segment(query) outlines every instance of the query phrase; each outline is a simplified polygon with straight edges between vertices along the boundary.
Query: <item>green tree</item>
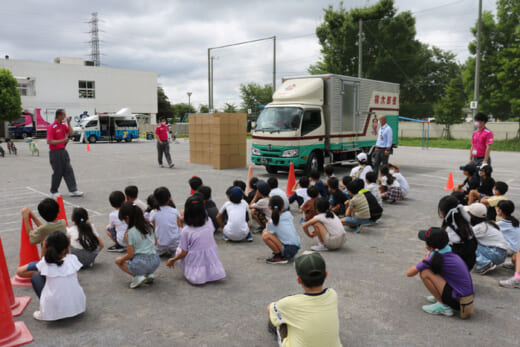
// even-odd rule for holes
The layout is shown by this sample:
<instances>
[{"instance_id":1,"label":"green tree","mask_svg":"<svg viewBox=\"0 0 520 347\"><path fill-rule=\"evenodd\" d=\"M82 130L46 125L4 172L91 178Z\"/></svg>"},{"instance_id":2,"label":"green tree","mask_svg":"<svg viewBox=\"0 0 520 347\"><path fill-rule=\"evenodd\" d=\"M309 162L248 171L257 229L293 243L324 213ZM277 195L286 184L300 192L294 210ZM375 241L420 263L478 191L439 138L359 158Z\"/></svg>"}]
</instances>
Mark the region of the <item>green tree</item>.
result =
<instances>
[{"instance_id":1,"label":"green tree","mask_svg":"<svg viewBox=\"0 0 520 347\"><path fill-rule=\"evenodd\" d=\"M439 99L446 85L457 73L458 68L453 54L423 44L416 40L415 19L409 11L398 13L393 0L381 0L373 6L362 8L355 8L347 11L342 4L337 10L330 6L325 10L324 21L316 30L321 46L322 60L309 67L309 72L313 74L322 73L330 73L353 76L358 75L358 43L359 21L363 19L363 31L364 35L362 56L363 62L362 77L390 82L399 83L401 88L401 109L407 116L426 117L433 113L433 103Z\"/></svg>"},{"instance_id":2,"label":"green tree","mask_svg":"<svg viewBox=\"0 0 520 347\"><path fill-rule=\"evenodd\" d=\"M207 104L201 104L199 107L199 112L202 113L209 113L209 108Z\"/></svg>"},{"instance_id":3,"label":"green tree","mask_svg":"<svg viewBox=\"0 0 520 347\"><path fill-rule=\"evenodd\" d=\"M157 114L157 118L158 120L163 117L165 117L169 123L171 120L174 116L174 110L170 102L168 97L165 93L162 87L158 86L157 89L158 110Z\"/></svg>"},{"instance_id":4,"label":"green tree","mask_svg":"<svg viewBox=\"0 0 520 347\"><path fill-rule=\"evenodd\" d=\"M445 90L445 95L434 105L435 117L436 122L445 126L444 133L447 139L451 138L450 129L451 125L463 122L465 116L463 110L465 103L465 98L463 82L461 75L452 79L446 87Z\"/></svg>"},{"instance_id":5,"label":"green tree","mask_svg":"<svg viewBox=\"0 0 520 347\"><path fill-rule=\"evenodd\" d=\"M15 120L20 116L22 112L21 101L21 96L19 91L17 87L17 81L9 70L5 69L0 69L0 121L11 121Z\"/></svg>"},{"instance_id":6,"label":"green tree","mask_svg":"<svg viewBox=\"0 0 520 347\"><path fill-rule=\"evenodd\" d=\"M251 83L246 85L242 84L240 86L240 90L242 101L241 105L242 111L247 113L250 109L254 114L255 106L261 105L265 105L272 102L273 89L271 84L267 84L262 87L261 85L255 83Z\"/></svg>"},{"instance_id":7,"label":"green tree","mask_svg":"<svg viewBox=\"0 0 520 347\"><path fill-rule=\"evenodd\" d=\"M180 104L176 104L172 105L173 110L174 114L174 120L178 121L180 122L183 117L184 116L185 116L184 120L182 121L186 122L188 121L188 117L184 115L187 115L189 113L195 113L197 112L193 106L194 105L189 105L185 103L178 103Z\"/></svg>"},{"instance_id":8,"label":"green tree","mask_svg":"<svg viewBox=\"0 0 520 347\"><path fill-rule=\"evenodd\" d=\"M225 106L223 112L226 113L238 113L236 105L232 103L225 103Z\"/></svg>"}]
</instances>

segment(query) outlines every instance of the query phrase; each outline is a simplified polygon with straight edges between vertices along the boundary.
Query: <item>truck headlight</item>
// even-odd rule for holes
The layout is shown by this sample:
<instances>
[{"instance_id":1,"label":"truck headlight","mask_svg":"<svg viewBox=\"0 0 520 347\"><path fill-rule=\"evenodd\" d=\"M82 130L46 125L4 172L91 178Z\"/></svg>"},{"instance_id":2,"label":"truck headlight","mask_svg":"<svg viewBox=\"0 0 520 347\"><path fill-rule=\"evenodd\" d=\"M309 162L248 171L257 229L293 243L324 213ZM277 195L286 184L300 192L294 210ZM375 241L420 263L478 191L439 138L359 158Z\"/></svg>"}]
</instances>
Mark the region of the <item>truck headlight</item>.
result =
<instances>
[{"instance_id":1,"label":"truck headlight","mask_svg":"<svg viewBox=\"0 0 520 347\"><path fill-rule=\"evenodd\" d=\"M255 147L252 147L252 155L259 156L261 155L261 153L259 149Z\"/></svg>"},{"instance_id":2,"label":"truck headlight","mask_svg":"<svg viewBox=\"0 0 520 347\"><path fill-rule=\"evenodd\" d=\"M286 150L282 153L281 157L289 158L294 157L298 157L299 155L299 149L289 149L291 150Z\"/></svg>"}]
</instances>

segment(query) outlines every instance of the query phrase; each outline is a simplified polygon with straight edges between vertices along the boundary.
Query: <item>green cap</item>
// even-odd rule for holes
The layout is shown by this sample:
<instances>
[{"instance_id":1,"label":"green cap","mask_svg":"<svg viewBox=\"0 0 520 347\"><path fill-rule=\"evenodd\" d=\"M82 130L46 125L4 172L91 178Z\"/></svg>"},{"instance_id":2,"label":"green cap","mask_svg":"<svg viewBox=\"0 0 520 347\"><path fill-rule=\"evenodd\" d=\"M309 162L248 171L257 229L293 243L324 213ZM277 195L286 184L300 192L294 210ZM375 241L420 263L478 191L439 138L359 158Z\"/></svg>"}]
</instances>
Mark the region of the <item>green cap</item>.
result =
<instances>
[{"instance_id":1,"label":"green cap","mask_svg":"<svg viewBox=\"0 0 520 347\"><path fill-rule=\"evenodd\" d=\"M324 260L320 253L316 252L304 252L303 254L295 259L295 266L297 275L304 281L310 282L316 280L324 278L326 274L326 265Z\"/></svg>"}]
</instances>

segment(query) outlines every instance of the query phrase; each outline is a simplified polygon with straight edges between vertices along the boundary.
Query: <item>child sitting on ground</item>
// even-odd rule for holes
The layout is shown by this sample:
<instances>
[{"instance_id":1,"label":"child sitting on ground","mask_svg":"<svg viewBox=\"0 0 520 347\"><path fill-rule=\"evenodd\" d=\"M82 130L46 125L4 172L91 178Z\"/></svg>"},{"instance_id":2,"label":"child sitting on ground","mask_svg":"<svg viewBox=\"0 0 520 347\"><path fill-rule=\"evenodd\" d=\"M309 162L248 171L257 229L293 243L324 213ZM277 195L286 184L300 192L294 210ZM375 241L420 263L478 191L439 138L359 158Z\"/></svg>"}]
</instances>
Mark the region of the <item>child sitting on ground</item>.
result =
<instances>
[{"instance_id":1,"label":"child sitting on ground","mask_svg":"<svg viewBox=\"0 0 520 347\"><path fill-rule=\"evenodd\" d=\"M349 192L353 197L352 199L345 202L346 209L345 218L343 224L353 228L353 232L357 233L360 232L361 225L368 224L370 221L371 216L370 213L370 208L366 196L362 193L359 192L364 188L364 183L360 179L356 179L348 184L347 188Z\"/></svg>"},{"instance_id":2,"label":"child sitting on ground","mask_svg":"<svg viewBox=\"0 0 520 347\"><path fill-rule=\"evenodd\" d=\"M257 188L255 196L251 202L249 206L251 213L253 219L258 223L259 227L256 231L256 233L261 233L265 228L269 218L271 218L271 211L269 208L269 194L270 188L268 183L260 179L257 183Z\"/></svg>"},{"instance_id":3,"label":"child sitting on ground","mask_svg":"<svg viewBox=\"0 0 520 347\"><path fill-rule=\"evenodd\" d=\"M125 238L125 234L127 230L127 226L125 222L119 219L119 210L122 205L125 201L125 196L123 192L119 191L113 191L109 196L109 201L111 205L114 209L109 215L109 223L105 228L106 233L115 244L112 246L107 248L107 251L112 252L117 252L121 253L125 252L126 246Z\"/></svg>"},{"instance_id":4,"label":"child sitting on ground","mask_svg":"<svg viewBox=\"0 0 520 347\"><path fill-rule=\"evenodd\" d=\"M496 212L492 213L494 209L500 201L505 200L509 200L509 198L505 195L508 190L508 185L504 182L499 181L495 183L493 191L494 194L492 196L484 197L479 201L488 207L488 217L492 220L496 219L496 221L502 220L502 217L496 216Z\"/></svg>"},{"instance_id":5,"label":"child sitting on ground","mask_svg":"<svg viewBox=\"0 0 520 347\"><path fill-rule=\"evenodd\" d=\"M273 197L274 196L280 196L284 202L284 210L289 210L290 208L289 200L288 200L286 192L285 192L278 187L278 182L277 178L273 177L270 177L267 181L268 185L269 183L270 189L269 198Z\"/></svg>"},{"instance_id":6,"label":"child sitting on ground","mask_svg":"<svg viewBox=\"0 0 520 347\"><path fill-rule=\"evenodd\" d=\"M350 176L344 176L341 181L340 183L340 187L347 198L347 200L353 199L352 198L352 197L348 192L347 185L354 179Z\"/></svg>"},{"instance_id":7,"label":"child sitting on ground","mask_svg":"<svg viewBox=\"0 0 520 347\"><path fill-rule=\"evenodd\" d=\"M323 167L325 179L324 182L323 182L326 187L328 187L328 179L332 177L335 177L334 170L333 166L330 164L328 164Z\"/></svg>"},{"instance_id":8,"label":"child sitting on ground","mask_svg":"<svg viewBox=\"0 0 520 347\"><path fill-rule=\"evenodd\" d=\"M515 206L513 202L509 200L503 200L498 202L496 209L497 213L502 219L496 223L500 229L508 246L508 253L517 253L520 249L520 225L518 219L511 214L514 212Z\"/></svg>"},{"instance_id":9,"label":"child sitting on ground","mask_svg":"<svg viewBox=\"0 0 520 347\"><path fill-rule=\"evenodd\" d=\"M419 239L425 241L428 252L424 258L416 265L408 269L406 273L408 277L412 277L420 273L420 278L433 297L430 296L426 299L434 304L422 306L423 311L430 314L439 315L452 316L455 311L460 311L460 318L467 318L473 314L473 302L474 288L471 276L463 260L455 253L454 253L449 245L449 237L445 230L440 228L431 228L427 230L420 231L418 235Z\"/></svg>"},{"instance_id":10,"label":"child sitting on ground","mask_svg":"<svg viewBox=\"0 0 520 347\"><path fill-rule=\"evenodd\" d=\"M182 230L179 245L175 257L169 259L166 264L169 267L173 268L176 261L179 261L179 266L183 272L186 280L192 284L203 284L208 282L215 281L225 278L226 274L224 269L218 257L218 252L216 243L213 236L214 232L214 228L212 222L207 216L202 195L195 194L186 200L184 211L184 221L186 225Z\"/></svg>"},{"instance_id":11,"label":"child sitting on ground","mask_svg":"<svg viewBox=\"0 0 520 347\"><path fill-rule=\"evenodd\" d=\"M380 170L381 174L381 178L380 179L381 183L380 188L381 196L383 200L389 200L390 203L394 203L397 201L402 200L403 195L402 194L402 190L398 181L390 172L388 165L383 165Z\"/></svg>"},{"instance_id":12,"label":"child sitting on ground","mask_svg":"<svg viewBox=\"0 0 520 347\"><path fill-rule=\"evenodd\" d=\"M160 257L163 256L169 256L175 253L178 246L180 235L180 230L182 227L182 222L180 214L171 199L170 191L165 187L159 187L154 190L154 197L158 204L157 210L153 211L150 216L150 221L154 227L157 242L155 248Z\"/></svg>"},{"instance_id":13,"label":"child sitting on ground","mask_svg":"<svg viewBox=\"0 0 520 347\"><path fill-rule=\"evenodd\" d=\"M233 186L239 187L244 193L244 197L245 196L245 192L247 187L245 182L241 180L234 180L233 182Z\"/></svg>"},{"instance_id":14,"label":"child sitting on ground","mask_svg":"<svg viewBox=\"0 0 520 347\"><path fill-rule=\"evenodd\" d=\"M499 285L506 288L516 288L520 289L520 251L513 255L512 260L512 266L515 271L514 275L511 278L504 280L499 281Z\"/></svg>"},{"instance_id":15,"label":"child sitting on ground","mask_svg":"<svg viewBox=\"0 0 520 347\"><path fill-rule=\"evenodd\" d=\"M253 241L252 235L249 231L248 218L248 205L243 199L243 191L238 187L230 187L226 193L229 201L225 202L219 211L217 219L223 231L223 235L222 236L225 241L240 241L246 239L250 242ZM224 212L228 215L227 222L224 225L223 217Z\"/></svg>"},{"instance_id":16,"label":"child sitting on ground","mask_svg":"<svg viewBox=\"0 0 520 347\"><path fill-rule=\"evenodd\" d=\"M302 225L303 230L306 235L312 238L317 236L319 241L317 245L311 247L312 250L317 251L325 251L338 249L342 247L346 239L346 233L341 221L338 216L331 212L329 202L324 198L320 198L315 201L315 206L319 214L314 217ZM313 227L314 231L308 231L311 226Z\"/></svg>"},{"instance_id":17,"label":"child sitting on ground","mask_svg":"<svg viewBox=\"0 0 520 347\"><path fill-rule=\"evenodd\" d=\"M156 200L153 194L150 194L147 198L147 207L144 212L144 216L145 220L149 223L151 223L150 219L151 213L159 208L159 205Z\"/></svg>"},{"instance_id":18,"label":"child sitting on ground","mask_svg":"<svg viewBox=\"0 0 520 347\"><path fill-rule=\"evenodd\" d=\"M278 196L272 196L269 201L269 206L272 211L272 216L262 234L262 238L265 244L271 249L273 253L272 257L266 259L267 264L285 264L296 255L300 247L300 238L295 228L292 215L289 211L284 211L283 203L283 199Z\"/></svg>"},{"instance_id":19,"label":"child sitting on ground","mask_svg":"<svg viewBox=\"0 0 520 347\"><path fill-rule=\"evenodd\" d=\"M340 216L345 214L345 202L347 199L346 195L339 189L339 181L337 177L332 177L328 179L328 186L330 190L329 203L330 203L331 211L335 213L336 215Z\"/></svg>"},{"instance_id":20,"label":"child sitting on ground","mask_svg":"<svg viewBox=\"0 0 520 347\"><path fill-rule=\"evenodd\" d=\"M55 231L46 238L44 247L45 251L43 259L38 262L36 266L39 272L34 273L31 280L34 291L40 300L39 311L33 312L33 317L38 320L53 321L76 316L86 311L86 297L83 290L78 281L77 272L83 266L74 254L69 254L70 243L68 238L62 231Z\"/></svg>"},{"instance_id":21,"label":"child sitting on ground","mask_svg":"<svg viewBox=\"0 0 520 347\"><path fill-rule=\"evenodd\" d=\"M301 207L304 203L310 199L307 193L307 190L309 186L309 178L306 176L302 176L297 183L296 182L292 189L293 194L289 197L289 204L291 204L295 201L297 201L299 207Z\"/></svg>"},{"instance_id":22,"label":"child sitting on ground","mask_svg":"<svg viewBox=\"0 0 520 347\"><path fill-rule=\"evenodd\" d=\"M481 199L487 196L493 196L493 188L495 185L495 181L491 176L492 170L491 166L487 165L488 164L484 164L479 168L480 180L480 184L478 188L471 190L468 196L468 200L467 202L469 206L475 202L480 202Z\"/></svg>"},{"instance_id":23,"label":"child sitting on ground","mask_svg":"<svg viewBox=\"0 0 520 347\"><path fill-rule=\"evenodd\" d=\"M497 265L504 263L507 256L507 244L502 233L497 225L487 219L487 210L486 206L480 203L475 203L469 206L465 206L465 210L470 214L471 219L471 223L475 237L477 238L478 244L476 251L476 259L475 272L483 275L495 269Z\"/></svg>"},{"instance_id":24,"label":"child sitting on ground","mask_svg":"<svg viewBox=\"0 0 520 347\"><path fill-rule=\"evenodd\" d=\"M139 207L140 207L144 213L147 207L145 203L138 198L138 187L134 185L131 185L126 187L124 191L126 199L126 201L129 201L134 203Z\"/></svg>"},{"instance_id":25,"label":"child sitting on ground","mask_svg":"<svg viewBox=\"0 0 520 347\"><path fill-rule=\"evenodd\" d=\"M404 199L408 194L409 192L409 184L405 177L400 173L400 169L398 165L389 163L388 165L389 167L389 171L397 181L399 184L402 191L402 195Z\"/></svg>"},{"instance_id":26,"label":"child sitting on ground","mask_svg":"<svg viewBox=\"0 0 520 347\"><path fill-rule=\"evenodd\" d=\"M373 172L368 172L365 177L365 184L366 182L365 189L366 189L371 192L372 195L376 198L377 202L381 207L383 206L383 202L378 184L377 183L377 177L376 173L372 171Z\"/></svg>"},{"instance_id":27,"label":"child sitting on ground","mask_svg":"<svg viewBox=\"0 0 520 347\"><path fill-rule=\"evenodd\" d=\"M204 204L204 207L208 216L211 220L214 226L214 231L216 231L218 227L217 214L218 216L218 209L215 203L212 199L211 197L212 191L210 187L208 186L203 186L199 188L198 192L202 195Z\"/></svg>"},{"instance_id":28,"label":"child sitting on ground","mask_svg":"<svg viewBox=\"0 0 520 347\"><path fill-rule=\"evenodd\" d=\"M43 249L44 241L47 237L49 235L55 231L59 231L66 235L67 231L65 220L57 220L59 213L59 204L53 199L49 198L45 198L38 204L37 208L40 215L46 223L44 224L40 221L28 207L24 207L21 212L26 231L28 234L30 243L35 245L40 244L42 249L42 254L44 254ZM36 267L39 261L34 261L19 267L15 273L20 277L30 277L38 271ZM36 228L32 227L31 221L34 221Z\"/></svg>"},{"instance_id":29,"label":"child sitting on ground","mask_svg":"<svg viewBox=\"0 0 520 347\"><path fill-rule=\"evenodd\" d=\"M310 173L311 185L312 185L316 186L319 190L321 197L327 198L328 196L328 192L327 188L320 178L320 174L318 170L313 169Z\"/></svg>"},{"instance_id":30,"label":"child sitting on ground","mask_svg":"<svg viewBox=\"0 0 520 347\"><path fill-rule=\"evenodd\" d=\"M350 175L353 179L357 179L358 178L365 182L366 175L368 172L372 172L373 170L370 164L369 165L368 157L366 153L361 152L357 155L357 159L358 165L352 169Z\"/></svg>"},{"instance_id":31,"label":"child sitting on ground","mask_svg":"<svg viewBox=\"0 0 520 347\"><path fill-rule=\"evenodd\" d=\"M197 176L192 176L189 180L188 182L191 189L191 191L190 195L197 191L202 185L203 187L203 182L201 178Z\"/></svg>"},{"instance_id":32,"label":"child sitting on ground","mask_svg":"<svg viewBox=\"0 0 520 347\"><path fill-rule=\"evenodd\" d=\"M319 196L319 190L316 186L312 186L308 188L307 193L308 194L310 199L302 205L301 209L300 209L303 214L303 221L308 221L318 214L317 210L315 208L315 202L316 200Z\"/></svg>"},{"instance_id":33,"label":"child sitting on ground","mask_svg":"<svg viewBox=\"0 0 520 347\"><path fill-rule=\"evenodd\" d=\"M470 217L456 198L452 196L444 196L438 203L438 216L443 219L442 228L447 232L449 239L449 243L454 253L458 254L463 260L466 263L468 270L471 270L475 264L476 258L476 251L478 243L470 223Z\"/></svg>"},{"instance_id":34,"label":"child sitting on ground","mask_svg":"<svg viewBox=\"0 0 520 347\"><path fill-rule=\"evenodd\" d=\"M76 255L79 261L80 261L84 268L92 267L97 256L100 251L105 246L95 229L94 225L90 223L88 214L86 209L80 207L78 208L74 208L72 215L73 226L67 228L67 233L70 240L70 253Z\"/></svg>"},{"instance_id":35,"label":"child sitting on ground","mask_svg":"<svg viewBox=\"0 0 520 347\"><path fill-rule=\"evenodd\" d=\"M152 226L145 221L142 210L131 202L126 202L121 206L118 217L128 225L128 230L125 235L125 239L127 246L127 253L123 256L115 258L115 262L121 270L134 277L129 286L132 289L136 288L145 283L151 284L154 279L154 274L160 263L160 259L156 252L155 247L157 240Z\"/></svg>"},{"instance_id":36,"label":"child sitting on ground","mask_svg":"<svg viewBox=\"0 0 520 347\"><path fill-rule=\"evenodd\" d=\"M295 265L297 280L304 290L304 294L291 295L269 304L267 308L269 319L269 330L276 335L280 346L317 346L338 347L342 345L339 336L339 321L337 292L331 288L323 288L323 284L327 276L325 261L319 253L306 252L301 256L295 259Z\"/></svg>"},{"instance_id":37,"label":"child sitting on ground","mask_svg":"<svg viewBox=\"0 0 520 347\"><path fill-rule=\"evenodd\" d=\"M257 188L258 177L252 177L249 182L248 184L248 188L246 190L246 195L245 199L248 204L250 204L256 194Z\"/></svg>"},{"instance_id":38,"label":"child sitting on ground","mask_svg":"<svg viewBox=\"0 0 520 347\"><path fill-rule=\"evenodd\" d=\"M480 184L480 180L477 173L477 169L475 165L471 164L469 164L460 167L466 177L462 184L460 184L454 187L453 191L457 191L462 192L466 195L466 199L471 190L478 188Z\"/></svg>"}]
</instances>

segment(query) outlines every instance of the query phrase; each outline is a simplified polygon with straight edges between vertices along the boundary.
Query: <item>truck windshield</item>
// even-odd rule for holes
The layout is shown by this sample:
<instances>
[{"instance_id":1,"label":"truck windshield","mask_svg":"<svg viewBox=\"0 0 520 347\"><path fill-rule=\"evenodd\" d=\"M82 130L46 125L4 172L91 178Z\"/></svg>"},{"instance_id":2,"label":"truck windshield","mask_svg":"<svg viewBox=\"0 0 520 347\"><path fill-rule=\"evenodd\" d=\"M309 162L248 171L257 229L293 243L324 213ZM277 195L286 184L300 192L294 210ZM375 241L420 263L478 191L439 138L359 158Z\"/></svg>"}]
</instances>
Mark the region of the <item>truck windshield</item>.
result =
<instances>
[{"instance_id":1,"label":"truck windshield","mask_svg":"<svg viewBox=\"0 0 520 347\"><path fill-rule=\"evenodd\" d=\"M269 108L265 108L261 113L257 120L255 131L279 131L277 132L295 130L299 129L301 120L302 112L303 112L301 108L293 107L273 107Z\"/></svg>"}]
</instances>

